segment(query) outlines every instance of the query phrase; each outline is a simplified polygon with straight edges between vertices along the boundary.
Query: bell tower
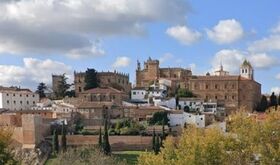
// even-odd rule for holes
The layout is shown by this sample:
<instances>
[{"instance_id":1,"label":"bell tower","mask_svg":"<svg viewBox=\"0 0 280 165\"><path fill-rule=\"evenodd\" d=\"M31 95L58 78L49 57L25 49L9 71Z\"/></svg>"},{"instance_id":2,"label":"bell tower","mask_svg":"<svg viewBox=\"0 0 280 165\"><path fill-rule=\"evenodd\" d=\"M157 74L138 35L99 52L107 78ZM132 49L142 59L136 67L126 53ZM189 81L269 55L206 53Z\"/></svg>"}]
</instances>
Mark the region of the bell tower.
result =
<instances>
[{"instance_id":1,"label":"bell tower","mask_svg":"<svg viewBox=\"0 0 280 165\"><path fill-rule=\"evenodd\" d=\"M241 66L240 67L240 76L251 80L254 80L254 70L250 62L245 59Z\"/></svg>"}]
</instances>

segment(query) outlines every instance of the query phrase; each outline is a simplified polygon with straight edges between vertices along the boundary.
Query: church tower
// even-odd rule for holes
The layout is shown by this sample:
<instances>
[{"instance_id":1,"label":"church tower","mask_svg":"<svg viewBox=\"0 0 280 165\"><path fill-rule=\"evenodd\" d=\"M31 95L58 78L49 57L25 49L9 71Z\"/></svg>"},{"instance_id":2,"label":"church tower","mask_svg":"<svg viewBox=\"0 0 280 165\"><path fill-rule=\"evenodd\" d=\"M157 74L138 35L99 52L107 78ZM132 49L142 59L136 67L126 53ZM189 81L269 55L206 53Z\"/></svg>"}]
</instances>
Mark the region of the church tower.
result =
<instances>
[{"instance_id":1,"label":"church tower","mask_svg":"<svg viewBox=\"0 0 280 165\"><path fill-rule=\"evenodd\" d=\"M247 62L246 58L240 67L240 76L248 79L254 80L254 71L252 66L248 60Z\"/></svg>"}]
</instances>

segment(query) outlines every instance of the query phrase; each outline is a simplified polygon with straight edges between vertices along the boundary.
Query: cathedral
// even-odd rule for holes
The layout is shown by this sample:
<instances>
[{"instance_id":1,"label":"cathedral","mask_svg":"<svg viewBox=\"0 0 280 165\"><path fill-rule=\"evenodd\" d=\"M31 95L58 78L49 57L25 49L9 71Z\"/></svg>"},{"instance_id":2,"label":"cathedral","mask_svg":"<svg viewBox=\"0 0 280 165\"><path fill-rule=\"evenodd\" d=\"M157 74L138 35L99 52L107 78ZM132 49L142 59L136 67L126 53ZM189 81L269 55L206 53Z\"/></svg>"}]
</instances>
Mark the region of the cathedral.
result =
<instances>
[{"instance_id":1,"label":"cathedral","mask_svg":"<svg viewBox=\"0 0 280 165\"><path fill-rule=\"evenodd\" d=\"M249 111L253 111L256 107L260 100L261 96L261 84L254 80L254 70L252 66L249 61L245 60L240 66L240 73L237 75L230 75L229 72L225 71L222 65L212 76L209 72L205 75L193 75L191 69L177 68L159 68L159 60L152 60L150 57L144 64L144 69L141 68L141 64L137 61L136 80L136 87L147 87L161 79L165 79L171 81L171 85L170 89L174 92L178 88L184 88L189 90L193 92L197 97L205 99L205 101L216 101L220 104L224 105L226 109L229 113L242 107L246 108Z\"/></svg>"}]
</instances>

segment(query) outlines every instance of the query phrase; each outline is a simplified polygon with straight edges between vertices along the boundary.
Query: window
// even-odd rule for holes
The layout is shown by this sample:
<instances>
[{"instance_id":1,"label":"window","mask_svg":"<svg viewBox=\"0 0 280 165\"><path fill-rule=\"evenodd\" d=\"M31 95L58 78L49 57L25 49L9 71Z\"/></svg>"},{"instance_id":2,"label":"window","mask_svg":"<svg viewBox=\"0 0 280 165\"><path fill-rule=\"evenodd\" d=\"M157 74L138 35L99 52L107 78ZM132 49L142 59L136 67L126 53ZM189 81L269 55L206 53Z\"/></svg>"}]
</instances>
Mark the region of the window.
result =
<instances>
[{"instance_id":1,"label":"window","mask_svg":"<svg viewBox=\"0 0 280 165\"><path fill-rule=\"evenodd\" d=\"M136 92L133 92L133 95L136 95Z\"/></svg>"},{"instance_id":2,"label":"window","mask_svg":"<svg viewBox=\"0 0 280 165\"><path fill-rule=\"evenodd\" d=\"M215 96L215 99L218 99L218 96Z\"/></svg>"},{"instance_id":3,"label":"window","mask_svg":"<svg viewBox=\"0 0 280 165\"><path fill-rule=\"evenodd\" d=\"M8 96L9 96L9 94L5 94Z\"/></svg>"},{"instance_id":4,"label":"window","mask_svg":"<svg viewBox=\"0 0 280 165\"><path fill-rule=\"evenodd\" d=\"M225 99L227 99L227 96L225 94Z\"/></svg>"},{"instance_id":5,"label":"window","mask_svg":"<svg viewBox=\"0 0 280 165\"><path fill-rule=\"evenodd\" d=\"M218 85L216 83L215 88L216 89L218 89Z\"/></svg>"},{"instance_id":6,"label":"window","mask_svg":"<svg viewBox=\"0 0 280 165\"><path fill-rule=\"evenodd\" d=\"M224 88L227 89L227 84L225 84Z\"/></svg>"},{"instance_id":7,"label":"window","mask_svg":"<svg viewBox=\"0 0 280 165\"><path fill-rule=\"evenodd\" d=\"M236 88L235 87L233 83L232 85L232 89Z\"/></svg>"},{"instance_id":8,"label":"window","mask_svg":"<svg viewBox=\"0 0 280 165\"><path fill-rule=\"evenodd\" d=\"M20 97L22 97L22 94L20 94Z\"/></svg>"},{"instance_id":9,"label":"window","mask_svg":"<svg viewBox=\"0 0 280 165\"><path fill-rule=\"evenodd\" d=\"M14 104L16 104L16 101L14 101Z\"/></svg>"},{"instance_id":10,"label":"window","mask_svg":"<svg viewBox=\"0 0 280 165\"><path fill-rule=\"evenodd\" d=\"M7 100L7 104L9 104L9 100Z\"/></svg>"},{"instance_id":11,"label":"window","mask_svg":"<svg viewBox=\"0 0 280 165\"><path fill-rule=\"evenodd\" d=\"M33 105L35 105L35 101L33 101Z\"/></svg>"},{"instance_id":12,"label":"window","mask_svg":"<svg viewBox=\"0 0 280 165\"><path fill-rule=\"evenodd\" d=\"M29 101L27 101L27 105L29 105Z\"/></svg>"},{"instance_id":13,"label":"window","mask_svg":"<svg viewBox=\"0 0 280 165\"><path fill-rule=\"evenodd\" d=\"M35 95L32 95L32 97L35 97Z\"/></svg>"},{"instance_id":14,"label":"window","mask_svg":"<svg viewBox=\"0 0 280 165\"><path fill-rule=\"evenodd\" d=\"M22 101L20 101L20 104L22 104Z\"/></svg>"},{"instance_id":15,"label":"window","mask_svg":"<svg viewBox=\"0 0 280 165\"><path fill-rule=\"evenodd\" d=\"M205 88L208 89L208 85L207 84Z\"/></svg>"},{"instance_id":16,"label":"window","mask_svg":"<svg viewBox=\"0 0 280 165\"><path fill-rule=\"evenodd\" d=\"M12 95L15 96L15 94Z\"/></svg>"},{"instance_id":17,"label":"window","mask_svg":"<svg viewBox=\"0 0 280 165\"><path fill-rule=\"evenodd\" d=\"M108 83L112 82L110 81L112 80L108 79Z\"/></svg>"},{"instance_id":18,"label":"window","mask_svg":"<svg viewBox=\"0 0 280 165\"><path fill-rule=\"evenodd\" d=\"M82 90L80 86L79 88L79 92L82 92Z\"/></svg>"},{"instance_id":19,"label":"window","mask_svg":"<svg viewBox=\"0 0 280 165\"><path fill-rule=\"evenodd\" d=\"M233 101L235 98L235 96L232 96Z\"/></svg>"},{"instance_id":20,"label":"window","mask_svg":"<svg viewBox=\"0 0 280 165\"><path fill-rule=\"evenodd\" d=\"M29 97L29 95L26 95L26 97Z\"/></svg>"}]
</instances>

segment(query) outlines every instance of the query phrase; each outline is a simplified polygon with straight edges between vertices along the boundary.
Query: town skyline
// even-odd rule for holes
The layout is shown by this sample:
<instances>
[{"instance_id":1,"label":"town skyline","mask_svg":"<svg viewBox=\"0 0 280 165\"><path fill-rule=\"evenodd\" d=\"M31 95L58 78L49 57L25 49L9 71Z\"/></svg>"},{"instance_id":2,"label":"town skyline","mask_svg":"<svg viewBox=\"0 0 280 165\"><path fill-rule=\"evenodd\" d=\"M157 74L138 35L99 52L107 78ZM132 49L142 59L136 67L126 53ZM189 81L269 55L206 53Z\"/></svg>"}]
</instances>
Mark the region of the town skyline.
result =
<instances>
[{"instance_id":1,"label":"town skyline","mask_svg":"<svg viewBox=\"0 0 280 165\"><path fill-rule=\"evenodd\" d=\"M115 9L114 3L107 1L103 3L97 0L93 3L101 3L98 8L93 5L88 5L85 0L75 2L70 0L61 2L55 1L8 1L0 3L0 7L4 12L0 16L0 73L1 77L0 86L20 86L35 89L40 81L51 85L51 75L65 73L73 77L74 71L84 71L88 68L94 68L99 71L115 70L130 74L130 82L135 83L135 74L137 59L142 63L149 57L153 59L159 59L162 67L173 67L192 68L193 74L198 75L204 75L219 68L221 63L230 74L239 74L239 66L245 58L251 62L255 70L255 79L262 84L262 93L280 92L279 46L280 40L280 20L277 8L277 1L270 0L265 2L243 1L226 2L218 1L219 7L210 2L176 0L171 2L164 0L151 3L147 1L131 3L124 1L118 1ZM74 11L79 17L69 14ZM43 5L45 6L45 10L39 10ZM70 22L66 19L75 20ZM103 20L98 19L100 15ZM257 18L262 18L260 22ZM142 9L146 9L144 13Z\"/></svg>"}]
</instances>

